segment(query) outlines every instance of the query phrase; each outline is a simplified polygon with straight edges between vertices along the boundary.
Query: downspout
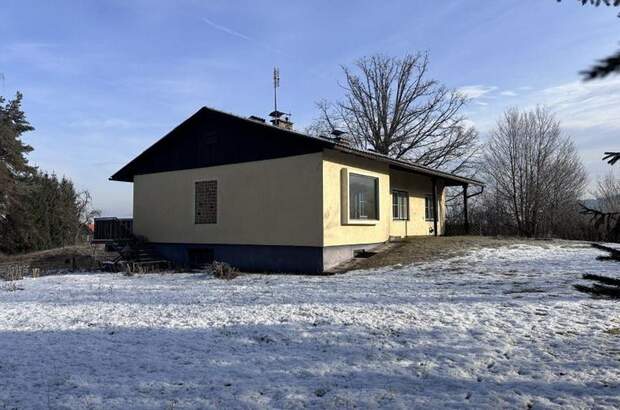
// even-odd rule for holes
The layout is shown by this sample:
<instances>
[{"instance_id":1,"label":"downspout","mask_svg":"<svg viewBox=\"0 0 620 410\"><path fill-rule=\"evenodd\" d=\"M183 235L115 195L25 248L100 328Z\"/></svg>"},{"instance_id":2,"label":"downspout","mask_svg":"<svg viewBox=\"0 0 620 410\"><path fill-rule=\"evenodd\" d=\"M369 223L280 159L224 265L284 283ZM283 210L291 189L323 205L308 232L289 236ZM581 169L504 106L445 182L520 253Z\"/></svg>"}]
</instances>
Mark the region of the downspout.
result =
<instances>
[{"instance_id":1,"label":"downspout","mask_svg":"<svg viewBox=\"0 0 620 410\"><path fill-rule=\"evenodd\" d=\"M437 192L437 186L436 179L432 177L432 189L433 211L433 220L434 236L438 236L438 225L437 227L438 219L438 213Z\"/></svg>"},{"instance_id":2,"label":"downspout","mask_svg":"<svg viewBox=\"0 0 620 410\"><path fill-rule=\"evenodd\" d=\"M467 193L468 185L464 183L463 188L463 208L464 226L464 230L466 235L469 235L470 231L469 227L468 212L468 198Z\"/></svg>"},{"instance_id":3,"label":"downspout","mask_svg":"<svg viewBox=\"0 0 620 410\"><path fill-rule=\"evenodd\" d=\"M483 193L484 189L484 185L482 186L481 187L480 191L469 195L467 193L467 185L463 185L464 204L464 208L465 228L465 232L467 236L469 233L468 207L467 203L469 198L471 198L479 195Z\"/></svg>"}]
</instances>

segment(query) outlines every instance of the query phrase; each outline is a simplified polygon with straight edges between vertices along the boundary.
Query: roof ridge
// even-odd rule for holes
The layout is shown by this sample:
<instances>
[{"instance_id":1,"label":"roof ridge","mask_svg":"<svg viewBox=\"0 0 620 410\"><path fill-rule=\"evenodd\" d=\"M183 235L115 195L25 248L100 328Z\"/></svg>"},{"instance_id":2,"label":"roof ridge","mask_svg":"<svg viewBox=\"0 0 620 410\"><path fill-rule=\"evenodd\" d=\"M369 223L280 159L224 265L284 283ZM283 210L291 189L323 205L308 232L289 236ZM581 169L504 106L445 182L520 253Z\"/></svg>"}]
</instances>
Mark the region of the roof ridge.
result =
<instances>
[{"instance_id":1,"label":"roof ridge","mask_svg":"<svg viewBox=\"0 0 620 410\"><path fill-rule=\"evenodd\" d=\"M414 161L393 158L387 155L378 152L351 146L346 144L339 144L329 137L325 137L318 135L312 135L308 133L282 128L262 122L255 121L249 118L230 112L207 106L203 106L202 108L243 120L255 124L259 124L263 126L293 134L303 137L309 138L333 144L336 147L341 147L347 150L355 151L384 158L391 161L413 166L430 171L441 173L450 176L469 179L478 183L482 182L470 178L424 165L418 163Z\"/></svg>"},{"instance_id":2,"label":"roof ridge","mask_svg":"<svg viewBox=\"0 0 620 410\"><path fill-rule=\"evenodd\" d=\"M277 130L293 134L304 137L315 139L321 141L330 143L334 143L334 141L328 137L324 137L312 135L307 133L283 128L272 125L265 122L261 122L253 120L248 117L237 114L219 109L213 108L208 106L204 106L200 109L206 109L218 113L223 114L255 124L258 124L268 128Z\"/></svg>"},{"instance_id":3,"label":"roof ridge","mask_svg":"<svg viewBox=\"0 0 620 410\"><path fill-rule=\"evenodd\" d=\"M311 141L322 143L324 148L329 148L353 155L357 155L363 157L373 160L382 161L417 172L460 182L462 184L470 184L483 185L481 181L422 165L412 161L392 158L384 154L336 142L335 140L328 137L322 136L312 135L308 133L283 128L263 122L256 121L250 118L205 105L175 127L138 155L113 175L109 178L117 181L121 174L129 169L141 158L142 158L173 135L175 131L185 124L189 122L201 113L210 112L219 115L227 116L236 120L241 120L246 123L264 127L270 131L281 132Z\"/></svg>"}]
</instances>

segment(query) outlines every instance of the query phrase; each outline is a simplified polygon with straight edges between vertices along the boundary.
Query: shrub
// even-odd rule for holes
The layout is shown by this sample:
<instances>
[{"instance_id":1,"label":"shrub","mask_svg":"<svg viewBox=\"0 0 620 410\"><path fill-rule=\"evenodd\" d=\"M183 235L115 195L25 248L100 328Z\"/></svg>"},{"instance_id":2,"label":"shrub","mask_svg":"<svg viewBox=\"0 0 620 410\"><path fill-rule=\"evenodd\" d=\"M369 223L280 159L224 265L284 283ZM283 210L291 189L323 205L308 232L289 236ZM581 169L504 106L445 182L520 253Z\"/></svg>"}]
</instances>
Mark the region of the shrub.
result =
<instances>
[{"instance_id":1,"label":"shrub","mask_svg":"<svg viewBox=\"0 0 620 410\"><path fill-rule=\"evenodd\" d=\"M9 292L13 292L19 290L23 290L23 288L17 286L17 284L15 281L11 281L4 284L0 285L0 290L6 291Z\"/></svg>"},{"instance_id":2,"label":"shrub","mask_svg":"<svg viewBox=\"0 0 620 410\"><path fill-rule=\"evenodd\" d=\"M3 274L0 273L0 279L5 279L6 283L0 285L0 290L11 292L24 289L17 285L17 282L23 279L26 267L19 265L9 266L6 272Z\"/></svg>"},{"instance_id":3,"label":"shrub","mask_svg":"<svg viewBox=\"0 0 620 410\"><path fill-rule=\"evenodd\" d=\"M211 265L211 269L215 277L219 279L231 280L239 276L239 271L235 268L228 264L224 262L215 261Z\"/></svg>"}]
</instances>

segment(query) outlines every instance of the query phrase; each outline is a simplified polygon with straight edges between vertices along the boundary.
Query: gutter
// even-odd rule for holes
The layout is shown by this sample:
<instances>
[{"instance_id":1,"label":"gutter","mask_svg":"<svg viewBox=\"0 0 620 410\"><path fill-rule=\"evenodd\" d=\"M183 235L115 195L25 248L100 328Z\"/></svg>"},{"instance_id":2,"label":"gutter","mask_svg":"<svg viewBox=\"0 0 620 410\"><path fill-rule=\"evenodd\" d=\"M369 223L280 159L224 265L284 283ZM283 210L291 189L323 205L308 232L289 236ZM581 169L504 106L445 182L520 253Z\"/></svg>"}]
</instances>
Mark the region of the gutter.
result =
<instances>
[{"instance_id":1,"label":"gutter","mask_svg":"<svg viewBox=\"0 0 620 410\"><path fill-rule=\"evenodd\" d=\"M462 183L475 185L483 187L485 185L480 181L452 174L409 162L390 158L381 154L359 150L351 147L338 144L334 144L334 149L343 152L363 157L370 159L384 162L426 175L434 176Z\"/></svg>"},{"instance_id":2,"label":"gutter","mask_svg":"<svg viewBox=\"0 0 620 410\"><path fill-rule=\"evenodd\" d=\"M483 193L484 191L484 185L480 185L481 188L480 191L466 196L467 199L477 196Z\"/></svg>"}]
</instances>

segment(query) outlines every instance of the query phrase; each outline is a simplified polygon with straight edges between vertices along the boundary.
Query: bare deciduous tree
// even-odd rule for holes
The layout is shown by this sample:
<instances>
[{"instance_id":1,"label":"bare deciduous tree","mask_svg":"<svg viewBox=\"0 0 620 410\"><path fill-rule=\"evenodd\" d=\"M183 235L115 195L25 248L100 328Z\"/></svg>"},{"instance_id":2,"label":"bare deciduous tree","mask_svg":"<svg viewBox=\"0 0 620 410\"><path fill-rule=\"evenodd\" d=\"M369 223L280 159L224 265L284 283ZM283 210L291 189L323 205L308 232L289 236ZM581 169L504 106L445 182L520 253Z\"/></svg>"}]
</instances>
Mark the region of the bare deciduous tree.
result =
<instances>
[{"instance_id":1,"label":"bare deciduous tree","mask_svg":"<svg viewBox=\"0 0 620 410\"><path fill-rule=\"evenodd\" d=\"M613 171L611 171L602 178L598 180L596 191L593 193L598 203L598 208L603 212L620 212L620 180Z\"/></svg>"},{"instance_id":2,"label":"bare deciduous tree","mask_svg":"<svg viewBox=\"0 0 620 410\"><path fill-rule=\"evenodd\" d=\"M80 240L80 235L82 234L84 227L93 222L96 217L100 216L101 212L99 211L101 210L93 209L92 204L92 196L88 190L84 190L77 193L75 200L75 210L78 216L77 221L78 226L77 233L75 238L75 242L78 243Z\"/></svg>"},{"instance_id":3,"label":"bare deciduous tree","mask_svg":"<svg viewBox=\"0 0 620 410\"><path fill-rule=\"evenodd\" d=\"M562 136L560 124L547 109L540 107L528 112L523 112L515 108L506 111L494 130L486 147L482 167L488 186L488 194L494 196L494 200L501 202L501 207L507 209L510 216L509 223L514 225L519 235L533 236L553 234L554 230L568 223L572 215L577 215L577 201L583 192L586 181L586 173L572 141L568 138Z\"/></svg>"},{"instance_id":4,"label":"bare deciduous tree","mask_svg":"<svg viewBox=\"0 0 620 410\"><path fill-rule=\"evenodd\" d=\"M467 101L466 97L441 85L435 80L427 79L428 55L420 53L413 55L407 55L401 59L379 55L361 58L351 67L342 66L346 80L342 86L345 92L344 100L333 103L322 101L317 104L321 115L308 130L315 133L328 133L335 128L347 131L350 142L361 148L370 149L397 159L412 160L423 165L447 169L455 172L463 169L477 149L478 135L474 128L468 126L461 112Z\"/></svg>"},{"instance_id":5,"label":"bare deciduous tree","mask_svg":"<svg viewBox=\"0 0 620 410\"><path fill-rule=\"evenodd\" d=\"M620 180L615 175L613 171L598 181L596 190L593 194L595 199L595 205L589 206L583 203L580 204L582 214L590 216L596 230L602 234L602 239L610 241L618 241L620 238ZM608 160L611 165L615 164L614 158L616 158L618 153L611 153L607 152L603 159Z\"/></svg>"}]
</instances>

